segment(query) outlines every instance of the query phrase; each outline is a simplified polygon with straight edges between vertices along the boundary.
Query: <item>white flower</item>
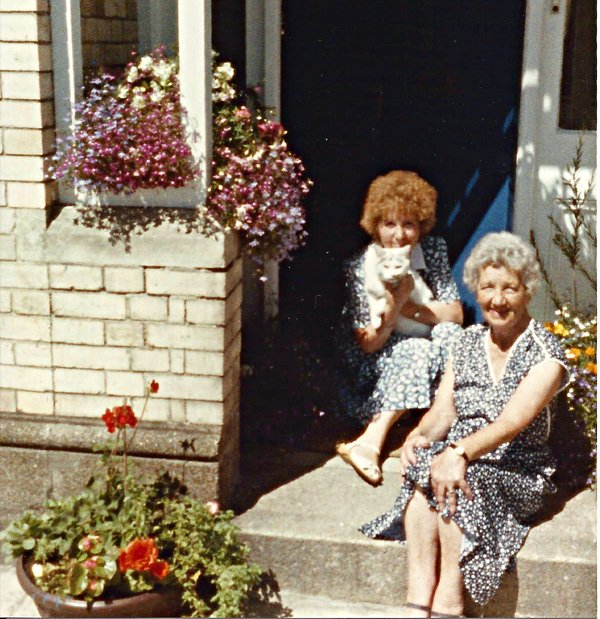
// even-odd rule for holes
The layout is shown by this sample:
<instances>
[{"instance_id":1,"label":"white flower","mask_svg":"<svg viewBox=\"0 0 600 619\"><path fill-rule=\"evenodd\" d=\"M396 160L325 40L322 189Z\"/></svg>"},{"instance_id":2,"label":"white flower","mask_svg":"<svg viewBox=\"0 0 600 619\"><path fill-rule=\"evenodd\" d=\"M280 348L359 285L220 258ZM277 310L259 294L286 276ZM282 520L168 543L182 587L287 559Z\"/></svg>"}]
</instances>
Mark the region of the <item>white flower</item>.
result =
<instances>
[{"instance_id":1,"label":"white flower","mask_svg":"<svg viewBox=\"0 0 600 619\"><path fill-rule=\"evenodd\" d=\"M208 501L205 505L210 513L213 515L217 515L220 511L221 510L219 502L215 500L211 500L213 501Z\"/></svg>"},{"instance_id":2,"label":"white flower","mask_svg":"<svg viewBox=\"0 0 600 619\"><path fill-rule=\"evenodd\" d=\"M133 96L132 102L132 106L137 109L142 109L145 105L145 101L142 95L137 94Z\"/></svg>"},{"instance_id":3,"label":"white flower","mask_svg":"<svg viewBox=\"0 0 600 619\"><path fill-rule=\"evenodd\" d=\"M217 75L227 81L231 80L234 76L234 70L232 66L229 62L225 62L218 66L216 70Z\"/></svg>"},{"instance_id":4,"label":"white flower","mask_svg":"<svg viewBox=\"0 0 600 619\"><path fill-rule=\"evenodd\" d=\"M141 58L139 64L139 68L144 71L146 71L152 68L153 64L152 58L150 56L146 55Z\"/></svg>"},{"instance_id":5,"label":"white flower","mask_svg":"<svg viewBox=\"0 0 600 619\"><path fill-rule=\"evenodd\" d=\"M44 569L43 565L38 563L34 563L31 567L31 572L33 576L37 579L42 577L44 573Z\"/></svg>"},{"instance_id":6,"label":"white flower","mask_svg":"<svg viewBox=\"0 0 600 619\"><path fill-rule=\"evenodd\" d=\"M120 98L126 98L129 92L129 87L125 84L120 84L117 90L117 96Z\"/></svg>"},{"instance_id":7,"label":"white flower","mask_svg":"<svg viewBox=\"0 0 600 619\"><path fill-rule=\"evenodd\" d=\"M160 101L161 101L165 94L161 91L153 91L150 95L150 97L151 101L156 103Z\"/></svg>"},{"instance_id":8,"label":"white flower","mask_svg":"<svg viewBox=\"0 0 600 619\"><path fill-rule=\"evenodd\" d=\"M160 81L163 85L167 83L172 73L173 68L172 65L164 60L161 60L154 68L153 73Z\"/></svg>"},{"instance_id":9,"label":"white flower","mask_svg":"<svg viewBox=\"0 0 600 619\"><path fill-rule=\"evenodd\" d=\"M137 67L136 66L132 66L129 70L127 76L127 81L129 82L133 82L138 79L139 75L139 72Z\"/></svg>"}]
</instances>

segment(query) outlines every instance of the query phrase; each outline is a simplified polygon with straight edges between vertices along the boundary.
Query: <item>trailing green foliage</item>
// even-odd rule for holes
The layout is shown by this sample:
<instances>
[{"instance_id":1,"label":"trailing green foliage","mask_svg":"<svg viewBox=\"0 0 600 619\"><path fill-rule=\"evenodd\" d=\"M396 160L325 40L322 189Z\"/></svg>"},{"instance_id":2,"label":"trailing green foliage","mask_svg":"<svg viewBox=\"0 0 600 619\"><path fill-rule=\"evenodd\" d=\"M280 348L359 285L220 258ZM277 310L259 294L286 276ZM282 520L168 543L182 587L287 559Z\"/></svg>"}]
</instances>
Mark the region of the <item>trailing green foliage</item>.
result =
<instances>
[{"instance_id":1,"label":"trailing green foliage","mask_svg":"<svg viewBox=\"0 0 600 619\"><path fill-rule=\"evenodd\" d=\"M238 529L233 523L233 511L221 511L217 501L202 503L190 496L185 485L166 471L151 479L136 474L126 456L135 438L135 431L127 442L127 427L136 428L139 420L130 406L124 405L105 412L102 418L109 433L118 431L114 440L103 445L98 472L91 477L80 494L47 501L41 512L27 511L0 533L4 552L14 558L24 555L31 558L31 575L42 590L64 597L68 596L88 601L121 597L166 587L177 588L182 594L182 612L193 617L240 617L251 589L260 581L262 570L248 560L249 549L238 538ZM149 384L141 421L150 394L158 392L159 384L153 381Z\"/></svg>"}]
</instances>

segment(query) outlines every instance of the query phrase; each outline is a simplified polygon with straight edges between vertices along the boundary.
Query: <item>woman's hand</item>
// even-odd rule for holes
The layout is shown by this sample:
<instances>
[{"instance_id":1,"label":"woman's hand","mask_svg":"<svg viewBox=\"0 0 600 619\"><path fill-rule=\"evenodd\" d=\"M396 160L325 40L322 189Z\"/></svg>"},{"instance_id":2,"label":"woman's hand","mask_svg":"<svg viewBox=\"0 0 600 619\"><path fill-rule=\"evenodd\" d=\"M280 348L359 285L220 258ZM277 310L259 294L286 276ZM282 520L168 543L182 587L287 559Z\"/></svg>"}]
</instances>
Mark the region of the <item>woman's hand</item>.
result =
<instances>
[{"instance_id":1,"label":"woman's hand","mask_svg":"<svg viewBox=\"0 0 600 619\"><path fill-rule=\"evenodd\" d=\"M382 317L382 324L376 329L370 324L364 328L355 330L358 344L364 352L368 354L375 352L383 347L392 333L401 309L408 298L414 286L414 281L411 275L407 275L393 288L386 288L385 294L386 298L386 305Z\"/></svg>"},{"instance_id":2,"label":"woman's hand","mask_svg":"<svg viewBox=\"0 0 600 619\"><path fill-rule=\"evenodd\" d=\"M430 441L423 435L419 433L412 434L409 434L401 448L400 457L400 472L402 477L404 477L407 469L410 466L416 464L417 460L415 449L420 448L425 448L430 446Z\"/></svg>"},{"instance_id":3,"label":"woman's hand","mask_svg":"<svg viewBox=\"0 0 600 619\"><path fill-rule=\"evenodd\" d=\"M474 497L472 490L466 480L467 461L459 455L451 448L447 448L439 455L433 458L430 469L430 476L433 493L441 510L446 504L451 515L456 512L457 501L456 494L457 489L461 489L467 498L471 501Z\"/></svg>"},{"instance_id":4,"label":"woman's hand","mask_svg":"<svg viewBox=\"0 0 600 619\"><path fill-rule=\"evenodd\" d=\"M383 325L394 325L402 309L407 302L414 287L414 278L409 274L402 278L396 286L386 285L385 298L386 296L386 308L383 315Z\"/></svg>"}]
</instances>

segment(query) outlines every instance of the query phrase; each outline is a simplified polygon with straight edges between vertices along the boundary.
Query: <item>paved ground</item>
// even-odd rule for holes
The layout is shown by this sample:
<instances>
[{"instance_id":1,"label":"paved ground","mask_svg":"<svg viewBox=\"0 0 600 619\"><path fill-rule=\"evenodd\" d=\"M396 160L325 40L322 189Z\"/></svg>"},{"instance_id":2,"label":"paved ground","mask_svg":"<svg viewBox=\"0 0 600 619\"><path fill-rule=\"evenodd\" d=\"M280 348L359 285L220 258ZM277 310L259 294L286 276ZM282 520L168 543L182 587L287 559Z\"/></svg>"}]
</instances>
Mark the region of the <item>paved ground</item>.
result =
<instances>
[{"instance_id":1,"label":"paved ground","mask_svg":"<svg viewBox=\"0 0 600 619\"><path fill-rule=\"evenodd\" d=\"M318 596L305 595L292 592L281 592L281 604L261 605L253 609L252 615L257 617L332 618L387 618L398 617L399 608L375 604L359 604L347 603ZM13 565L0 565L0 617L41 617L31 599L25 594L18 583Z\"/></svg>"}]
</instances>

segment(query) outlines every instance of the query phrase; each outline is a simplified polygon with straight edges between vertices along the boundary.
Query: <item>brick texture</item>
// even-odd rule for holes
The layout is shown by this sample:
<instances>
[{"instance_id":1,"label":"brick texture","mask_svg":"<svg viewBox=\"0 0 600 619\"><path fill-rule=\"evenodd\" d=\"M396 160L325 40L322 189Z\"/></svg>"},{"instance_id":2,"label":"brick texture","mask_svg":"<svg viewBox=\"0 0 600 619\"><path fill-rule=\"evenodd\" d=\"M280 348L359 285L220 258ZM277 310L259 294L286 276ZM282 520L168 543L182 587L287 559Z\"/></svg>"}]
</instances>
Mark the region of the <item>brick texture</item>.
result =
<instances>
[{"instance_id":1,"label":"brick texture","mask_svg":"<svg viewBox=\"0 0 600 619\"><path fill-rule=\"evenodd\" d=\"M75 208L67 205L59 211L54 208L58 195L57 183L47 180L45 157L54 150L55 111L49 0L0 0L2 27L0 34L0 312L0 413L23 413L22 417L55 415L70 425L75 417L97 418L104 410L129 398L137 413L141 412L150 380L160 382L160 394L149 399L145 422L207 425L230 434L214 441L220 445L237 445L237 424L230 421L239 411L239 372L241 340L242 265L238 236L230 234L207 238L196 232L187 235L169 222L133 240L130 253L109 244L107 232L75 225ZM124 66L137 39L137 0L81 0L83 69L92 65ZM213 478L222 467L215 463Z\"/></svg>"}]
</instances>

